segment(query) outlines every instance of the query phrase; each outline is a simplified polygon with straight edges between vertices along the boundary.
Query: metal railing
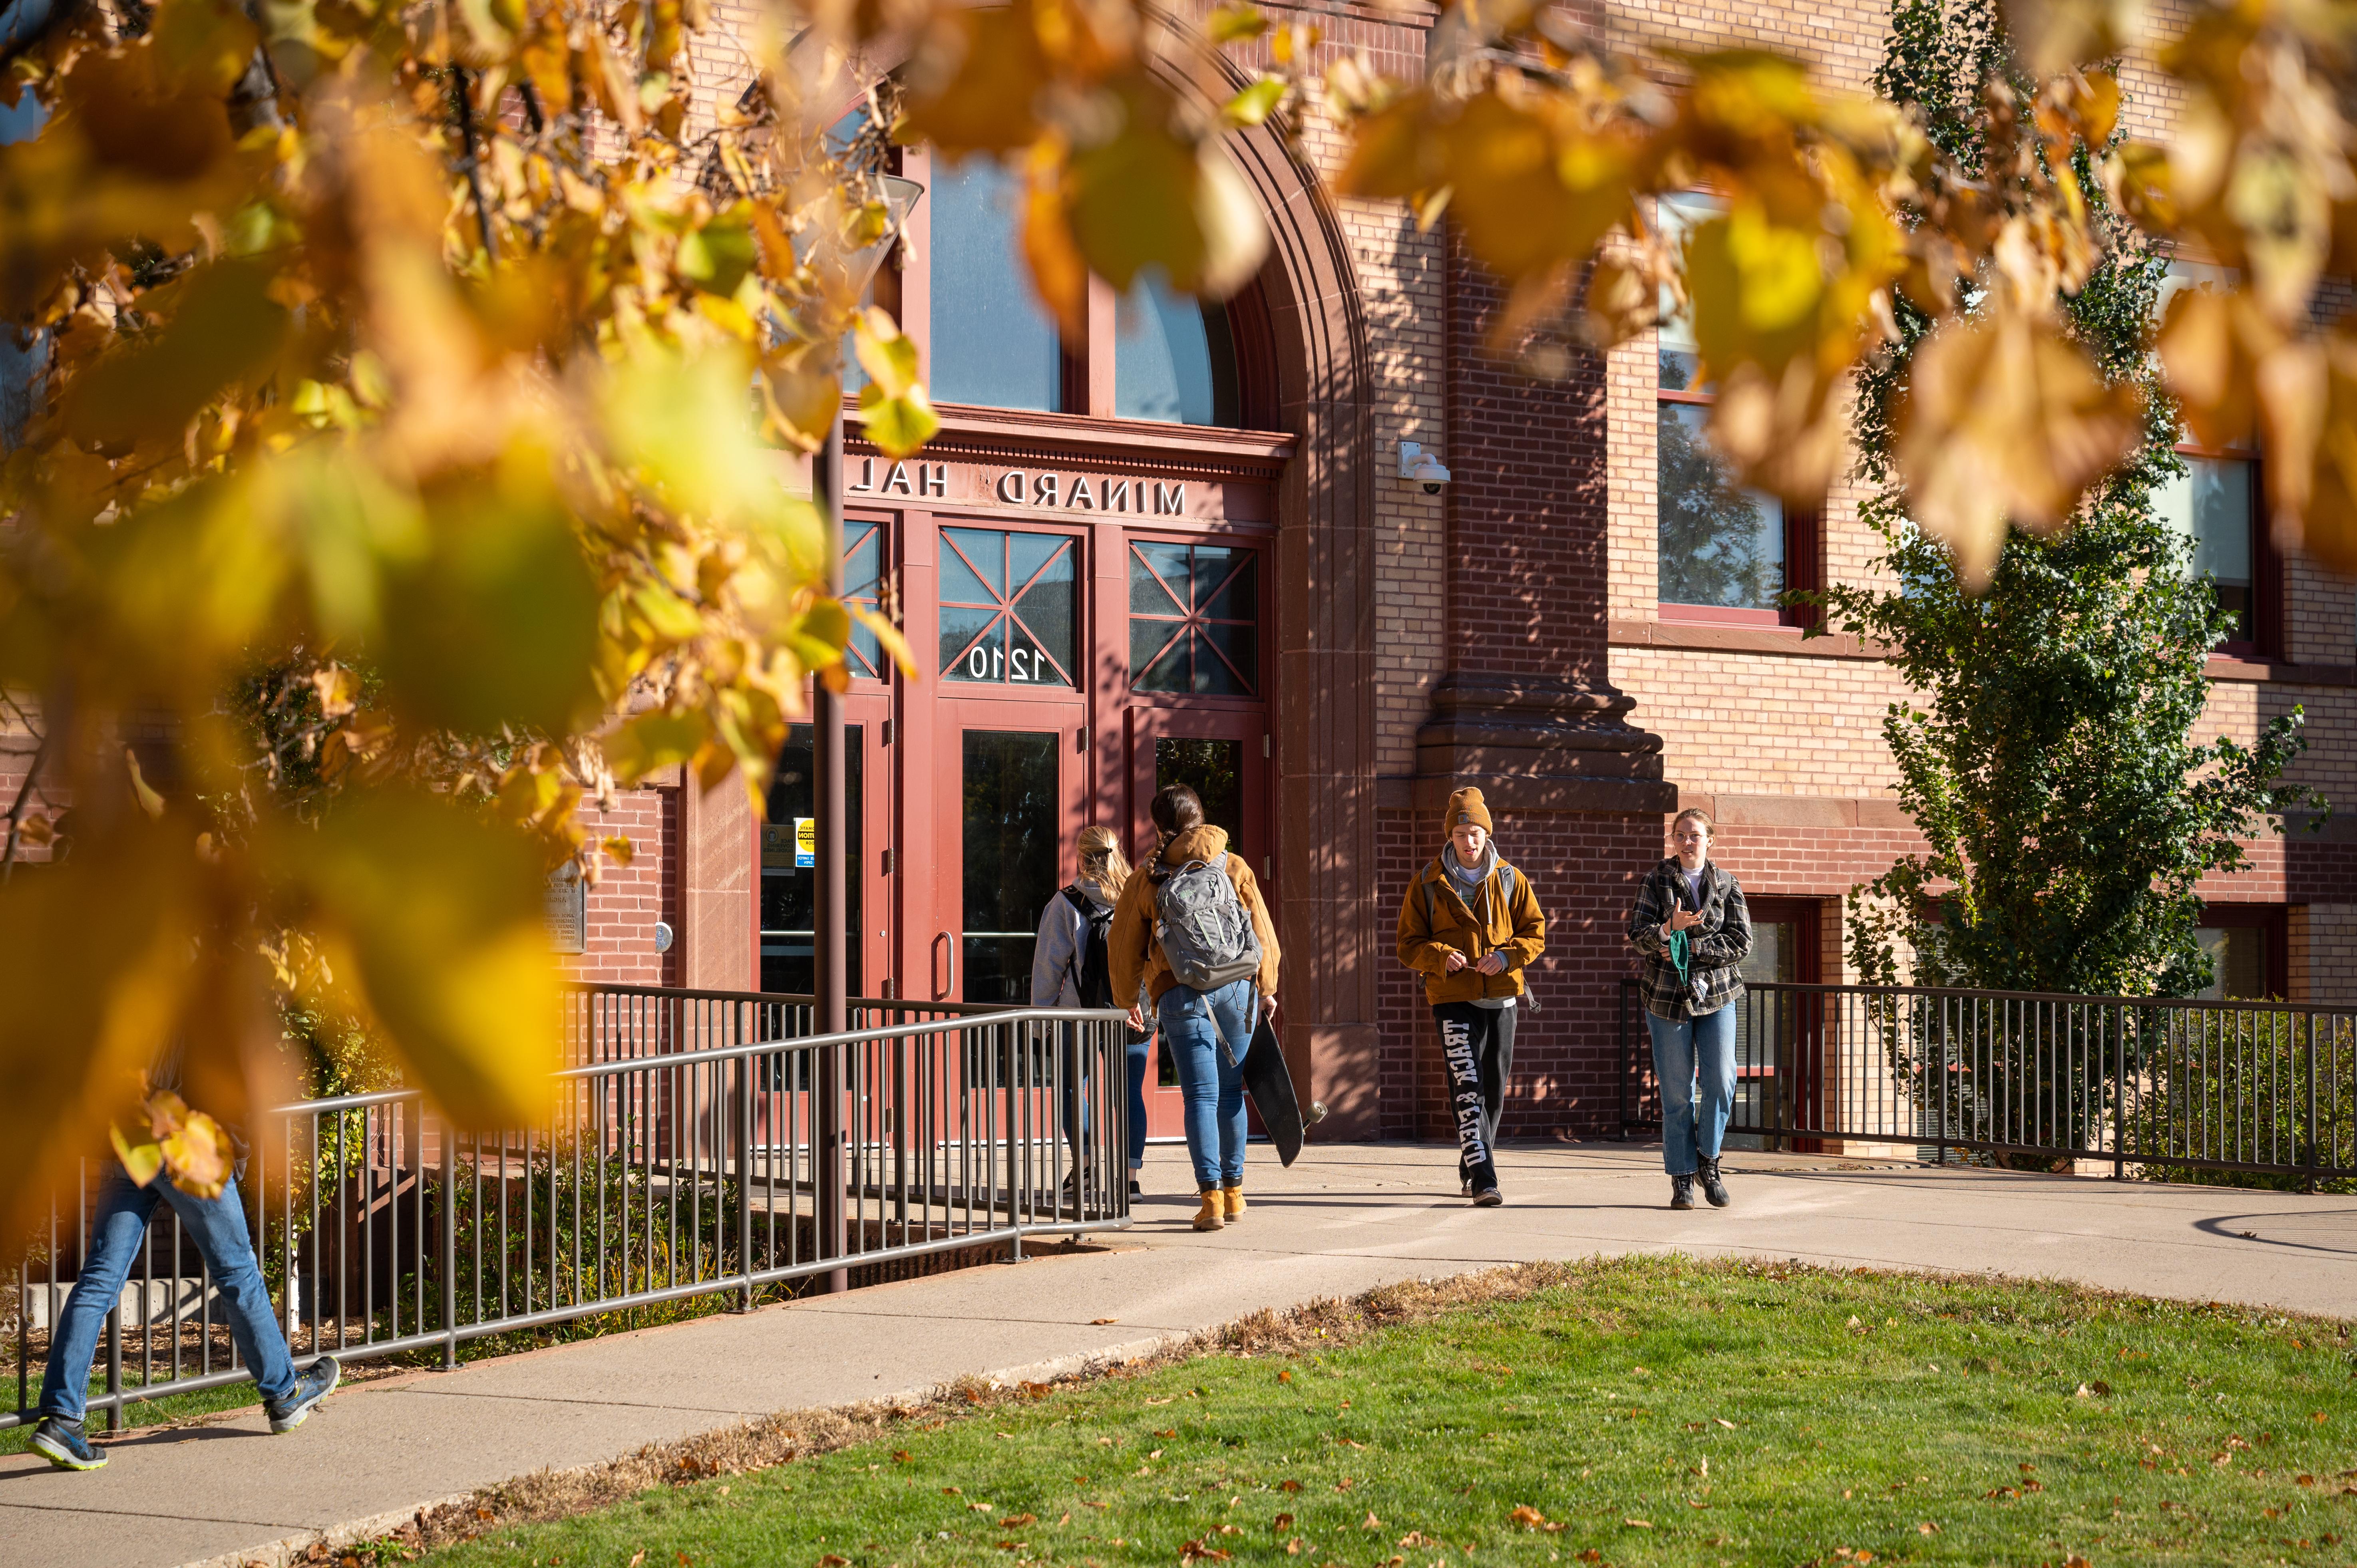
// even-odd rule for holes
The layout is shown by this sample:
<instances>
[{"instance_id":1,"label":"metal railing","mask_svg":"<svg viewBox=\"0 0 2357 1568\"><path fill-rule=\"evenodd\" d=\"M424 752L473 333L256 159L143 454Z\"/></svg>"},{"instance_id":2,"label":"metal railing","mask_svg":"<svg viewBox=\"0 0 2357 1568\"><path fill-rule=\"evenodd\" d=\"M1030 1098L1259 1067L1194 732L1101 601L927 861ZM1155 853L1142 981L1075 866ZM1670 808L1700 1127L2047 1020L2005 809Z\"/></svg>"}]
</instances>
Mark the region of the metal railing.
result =
<instances>
[{"instance_id":1,"label":"metal railing","mask_svg":"<svg viewBox=\"0 0 2357 1568\"><path fill-rule=\"evenodd\" d=\"M1943 1162L1963 1154L2109 1162L2117 1176L2133 1165L2189 1172L2241 1172L2320 1181L2357 1177L2357 1010L2279 1003L2078 996L1993 991L1757 983L1737 1003L1737 1093L1727 1133L1779 1148L1884 1153ZM1627 1130L1659 1129L1662 1112L1638 982L1622 980L1620 1003L1621 1121Z\"/></svg>"},{"instance_id":2,"label":"metal railing","mask_svg":"<svg viewBox=\"0 0 2357 1568\"><path fill-rule=\"evenodd\" d=\"M409 1089L310 1101L275 1110L255 1133L239 1187L274 1309L298 1362L323 1352L350 1359L406 1355L455 1367L463 1344L614 1313L663 1311L716 1295L746 1311L763 1294L848 1284L997 1251L1019 1259L1026 1240L1126 1226L1126 1051L1121 1013L855 1001L847 1033L813 1036L811 998L597 985L574 992L554 1112L543 1124L485 1133L457 1130ZM125 1403L224 1385L246 1378L201 1258L168 1207L162 1208L107 1323L89 1407L117 1429ZM104 1162L87 1160L17 1269L17 1412L0 1427L29 1421L40 1381L37 1341L53 1332L89 1235Z\"/></svg>"}]
</instances>

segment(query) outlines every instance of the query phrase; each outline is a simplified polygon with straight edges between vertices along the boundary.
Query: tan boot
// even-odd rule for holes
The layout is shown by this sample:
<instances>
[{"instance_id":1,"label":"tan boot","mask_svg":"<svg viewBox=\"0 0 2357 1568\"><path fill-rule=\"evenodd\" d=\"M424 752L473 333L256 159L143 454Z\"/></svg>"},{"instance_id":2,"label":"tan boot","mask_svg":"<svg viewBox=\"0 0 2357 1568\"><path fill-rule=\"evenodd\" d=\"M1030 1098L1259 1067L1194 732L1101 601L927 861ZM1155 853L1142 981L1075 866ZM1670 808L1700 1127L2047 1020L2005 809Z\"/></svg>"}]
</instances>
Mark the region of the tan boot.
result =
<instances>
[{"instance_id":1,"label":"tan boot","mask_svg":"<svg viewBox=\"0 0 2357 1568\"><path fill-rule=\"evenodd\" d=\"M1202 1208L1193 1219L1193 1228L1199 1231L1217 1231L1223 1228L1222 1195L1217 1187L1208 1187L1201 1190Z\"/></svg>"},{"instance_id":2,"label":"tan boot","mask_svg":"<svg viewBox=\"0 0 2357 1568\"><path fill-rule=\"evenodd\" d=\"M1232 1223L1241 1219L1246 1211L1247 1206L1241 1183L1222 1187L1225 1222Z\"/></svg>"}]
</instances>

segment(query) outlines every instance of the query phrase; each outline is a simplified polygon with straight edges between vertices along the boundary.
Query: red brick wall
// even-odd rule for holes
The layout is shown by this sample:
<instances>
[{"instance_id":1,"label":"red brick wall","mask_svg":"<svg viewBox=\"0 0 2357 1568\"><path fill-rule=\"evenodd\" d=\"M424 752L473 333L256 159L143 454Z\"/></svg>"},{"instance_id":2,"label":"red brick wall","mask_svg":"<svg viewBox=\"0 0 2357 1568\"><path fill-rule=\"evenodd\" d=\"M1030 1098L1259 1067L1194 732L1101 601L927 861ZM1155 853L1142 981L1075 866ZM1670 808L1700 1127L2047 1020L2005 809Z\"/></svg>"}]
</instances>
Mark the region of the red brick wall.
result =
<instances>
[{"instance_id":1,"label":"red brick wall","mask_svg":"<svg viewBox=\"0 0 2357 1568\"><path fill-rule=\"evenodd\" d=\"M1540 381L1516 372L1483 349L1484 335L1504 295L1496 280L1472 260L1452 227L1448 249L1447 321L1448 435L1445 458L1454 479L1447 492L1450 669L1469 674L1537 677L1555 684L1601 685L1607 679L1607 418L1603 360L1595 355L1578 354L1562 380Z\"/></svg>"},{"instance_id":2,"label":"red brick wall","mask_svg":"<svg viewBox=\"0 0 2357 1568\"><path fill-rule=\"evenodd\" d=\"M1640 878L1660 858L1661 823L1649 817L1561 812L1518 812L1497 822L1501 854L1532 880L1548 921L1548 949L1528 977L1541 1007L1518 1015L1512 1079L1501 1138L1596 1137L1619 1133L1618 981L1632 972L1621 931ZM1393 957L1382 983L1379 1015L1383 1040L1380 1079L1383 1136L1451 1138L1437 1036L1420 976L1398 964ZM1381 919L1388 940L1406 887L1437 850L1437 824L1396 809L1379 814Z\"/></svg>"},{"instance_id":3,"label":"red brick wall","mask_svg":"<svg viewBox=\"0 0 2357 1568\"><path fill-rule=\"evenodd\" d=\"M679 790L671 787L621 790L611 814L584 813L584 825L593 837L627 835L635 846L631 865L621 867L605 859L598 883L587 895L587 951L564 960L568 977L586 982L649 985L678 985L681 947L659 954L655 945L657 921L669 922L676 932L680 926Z\"/></svg>"}]
</instances>

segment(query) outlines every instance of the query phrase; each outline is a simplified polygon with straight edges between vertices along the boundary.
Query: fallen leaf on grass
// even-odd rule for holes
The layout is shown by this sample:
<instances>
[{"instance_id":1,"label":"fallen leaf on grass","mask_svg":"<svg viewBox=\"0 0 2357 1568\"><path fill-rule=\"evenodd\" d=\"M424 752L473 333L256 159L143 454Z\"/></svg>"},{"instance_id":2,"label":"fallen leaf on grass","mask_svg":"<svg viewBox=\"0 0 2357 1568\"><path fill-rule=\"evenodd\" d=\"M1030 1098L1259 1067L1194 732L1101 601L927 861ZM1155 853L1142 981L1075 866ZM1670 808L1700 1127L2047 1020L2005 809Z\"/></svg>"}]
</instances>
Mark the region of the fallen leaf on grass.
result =
<instances>
[{"instance_id":1,"label":"fallen leaf on grass","mask_svg":"<svg viewBox=\"0 0 2357 1568\"><path fill-rule=\"evenodd\" d=\"M646 1557L646 1552L642 1549L633 1554L626 1568L641 1568Z\"/></svg>"},{"instance_id":2,"label":"fallen leaf on grass","mask_svg":"<svg viewBox=\"0 0 2357 1568\"><path fill-rule=\"evenodd\" d=\"M1345 1477L1339 1481L1333 1489L1338 1492L1349 1492L1355 1484L1351 1477Z\"/></svg>"},{"instance_id":3,"label":"fallen leaf on grass","mask_svg":"<svg viewBox=\"0 0 2357 1568\"><path fill-rule=\"evenodd\" d=\"M818 1568L847 1568L849 1559L837 1554L830 1553L821 1557L818 1561ZM680 1560L683 1564L686 1561L685 1554L682 1552Z\"/></svg>"},{"instance_id":4,"label":"fallen leaf on grass","mask_svg":"<svg viewBox=\"0 0 2357 1568\"><path fill-rule=\"evenodd\" d=\"M1366 1513L1361 1528L1364 1530L1378 1530L1382 1528L1382 1520L1371 1510Z\"/></svg>"},{"instance_id":5,"label":"fallen leaf on grass","mask_svg":"<svg viewBox=\"0 0 2357 1568\"><path fill-rule=\"evenodd\" d=\"M1286 1493L1298 1493L1302 1488L1302 1484L1297 1479L1288 1479L1279 1483L1277 1490Z\"/></svg>"},{"instance_id":6,"label":"fallen leaf on grass","mask_svg":"<svg viewBox=\"0 0 2357 1568\"><path fill-rule=\"evenodd\" d=\"M1286 1549L1288 1555L1299 1555L1304 1549L1305 1543L1303 1538L1297 1536L1292 1538L1286 1542Z\"/></svg>"},{"instance_id":7,"label":"fallen leaf on grass","mask_svg":"<svg viewBox=\"0 0 2357 1568\"><path fill-rule=\"evenodd\" d=\"M1718 1425L1728 1430L1736 1430L1736 1423L1722 1418L1716 1418Z\"/></svg>"},{"instance_id":8,"label":"fallen leaf on grass","mask_svg":"<svg viewBox=\"0 0 2357 1568\"><path fill-rule=\"evenodd\" d=\"M1283 1512L1275 1516L1271 1521L1270 1528L1273 1534L1282 1534L1292 1527L1295 1522L1295 1516L1289 1512Z\"/></svg>"},{"instance_id":9,"label":"fallen leaf on grass","mask_svg":"<svg viewBox=\"0 0 2357 1568\"><path fill-rule=\"evenodd\" d=\"M1918 1524L1919 1533L1927 1536L1932 1535L1940 1532L1940 1528L1935 1522L1924 1521Z\"/></svg>"},{"instance_id":10,"label":"fallen leaf on grass","mask_svg":"<svg viewBox=\"0 0 2357 1568\"><path fill-rule=\"evenodd\" d=\"M962 1495L962 1488L954 1486L942 1487L942 1494L948 1496L957 1496Z\"/></svg>"},{"instance_id":11,"label":"fallen leaf on grass","mask_svg":"<svg viewBox=\"0 0 2357 1568\"><path fill-rule=\"evenodd\" d=\"M1182 1563L1206 1559L1219 1561L1231 1559L1231 1552L1208 1546L1199 1539L1183 1543L1180 1552L1180 1559Z\"/></svg>"},{"instance_id":12,"label":"fallen leaf on grass","mask_svg":"<svg viewBox=\"0 0 2357 1568\"><path fill-rule=\"evenodd\" d=\"M1020 1529L1037 1522L1037 1515L1029 1513L1002 1517L998 1521L1000 1527L1011 1530Z\"/></svg>"},{"instance_id":13,"label":"fallen leaf on grass","mask_svg":"<svg viewBox=\"0 0 2357 1568\"><path fill-rule=\"evenodd\" d=\"M1521 1524L1527 1530L1536 1531L1559 1532L1566 1529L1565 1523L1549 1520L1540 1510L1526 1505L1521 1505L1512 1509L1509 1516L1511 1521Z\"/></svg>"},{"instance_id":14,"label":"fallen leaf on grass","mask_svg":"<svg viewBox=\"0 0 2357 1568\"><path fill-rule=\"evenodd\" d=\"M1624 1518L1624 1526L1649 1530L1654 1527L1650 1521L1633 1518Z\"/></svg>"},{"instance_id":15,"label":"fallen leaf on grass","mask_svg":"<svg viewBox=\"0 0 2357 1568\"><path fill-rule=\"evenodd\" d=\"M1160 1406L1174 1402L1177 1396L1160 1399L1147 1398L1145 1402L1149 1406Z\"/></svg>"}]
</instances>

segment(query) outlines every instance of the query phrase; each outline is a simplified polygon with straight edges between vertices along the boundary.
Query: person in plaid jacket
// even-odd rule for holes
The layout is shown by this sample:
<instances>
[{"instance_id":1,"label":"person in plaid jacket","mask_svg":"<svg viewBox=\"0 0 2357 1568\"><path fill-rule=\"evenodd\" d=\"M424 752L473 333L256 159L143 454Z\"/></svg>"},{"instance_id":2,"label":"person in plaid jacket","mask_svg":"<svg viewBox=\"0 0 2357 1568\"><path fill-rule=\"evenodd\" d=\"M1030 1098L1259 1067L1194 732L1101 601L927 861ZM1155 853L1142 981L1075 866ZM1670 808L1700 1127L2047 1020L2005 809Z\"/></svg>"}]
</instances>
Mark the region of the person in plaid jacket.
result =
<instances>
[{"instance_id":1,"label":"person in plaid jacket","mask_svg":"<svg viewBox=\"0 0 2357 1568\"><path fill-rule=\"evenodd\" d=\"M1736 1005L1745 990L1738 967L1751 950L1752 935L1744 895L1735 877L1708 861L1712 825L1702 811L1681 811L1671 825L1674 856L1663 860L1642 881L1626 928L1628 940L1644 956L1641 986L1662 1100L1664 1165L1673 1181L1671 1208L1691 1210L1697 1175L1712 1207L1726 1207L1729 1200L1719 1169L1719 1154L1736 1088Z\"/></svg>"}]
</instances>

